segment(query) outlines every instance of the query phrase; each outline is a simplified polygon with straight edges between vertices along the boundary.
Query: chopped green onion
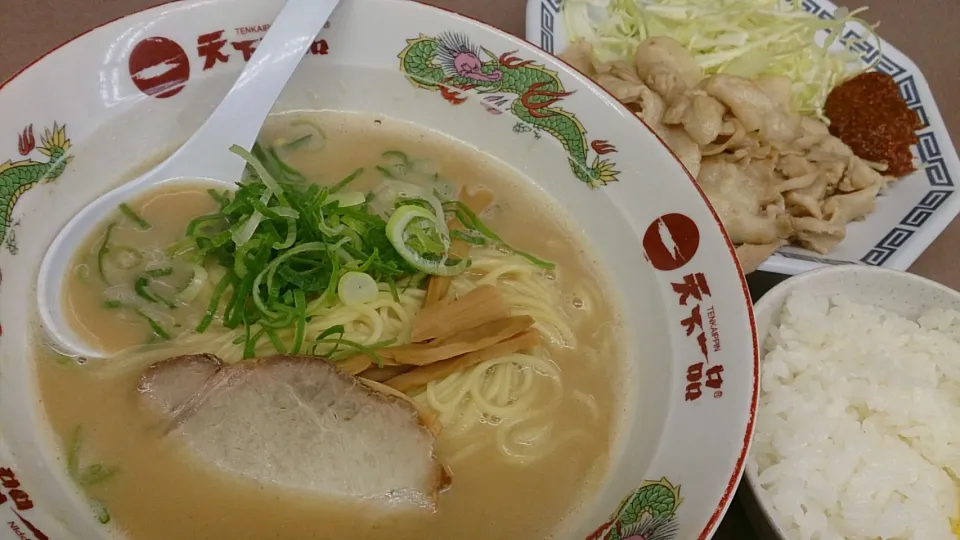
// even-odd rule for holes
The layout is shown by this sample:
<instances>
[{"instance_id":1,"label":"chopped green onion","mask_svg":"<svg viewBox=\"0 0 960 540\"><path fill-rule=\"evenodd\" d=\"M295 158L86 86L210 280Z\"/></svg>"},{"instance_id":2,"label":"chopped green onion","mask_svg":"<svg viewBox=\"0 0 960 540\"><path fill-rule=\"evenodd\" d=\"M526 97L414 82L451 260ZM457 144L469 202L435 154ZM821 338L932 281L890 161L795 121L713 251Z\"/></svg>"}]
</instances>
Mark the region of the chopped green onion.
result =
<instances>
[{"instance_id":1,"label":"chopped green onion","mask_svg":"<svg viewBox=\"0 0 960 540\"><path fill-rule=\"evenodd\" d=\"M148 315L141 310L137 310L137 314L146 320L152 331L155 336L161 339L166 340L172 339L170 335L161 325Z\"/></svg>"},{"instance_id":2,"label":"chopped green onion","mask_svg":"<svg viewBox=\"0 0 960 540\"><path fill-rule=\"evenodd\" d=\"M348 185L352 182L362 174L364 170L363 168L359 168L354 171L349 175L329 189L329 193L332 194L336 193Z\"/></svg>"},{"instance_id":3,"label":"chopped green onion","mask_svg":"<svg viewBox=\"0 0 960 540\"><path fill-rule=\"evenodd\" d=\"M107 300L102 303L102 307L108 309L117 309L123 307L123 303L118 300Z\"/></svg>"},{"instance_id":4,"label":"chopped green onion","mask_svg":"<svg viewBox=\"0 0 960 540\"><path fill-rule=\"evenodd\" d=\"M294 342L291 352L293 354L299 354L304 343L306 326L306 297L302 290L294 290L294 301L296 312L296 322Z\"/></svg>"},{"instance_id":5,"label":"chopped green onion","mask_svg":"<svg viewBox=\"0 0 960 540\"><path fill-rule=\"evenodd\" d=\"M209 326L212 322L218 308L221 299L228 286L232 283L231 274L228 272L218 283L213 292L213 294L204 316L196 328L196 333L203 333Z\"/></svg>"},{"instance_id":6,"label":"chopped green onion","mask_svg":"<svg viewBox=\"0 0 960 540\"><path fill-rule=\"evenodd\" d=\"M447 260L450 238L441 201L428 190L416 185L394 182L376 210L363 193L340 191L364 172L360 168L331 188L296 181L301 175L271 152L255 145L252 152L232 148L248 162L247 173L235 192L217 192L218 212L195 220L187 230L188 242L177 243L176 252L195 251L205 265L215 264L227 270L214 289L212 297L196 331L202 334L219 314L224 328L233 329L243 325L234 342L243 347L245 356L255 353L264 335L278 352L312 350L306 345L309 320L339 302L349 304L376 296L385 284L396 301L399 297L398 282L410 287L414 276L429 273L416 265L431 267L430 273L451 275L469 266L468 260ZM364 276L359 301L346 292L356 275ZM403 162L401 154L389 154L384 157ZM140 287L152 297L158 296L152 289ZM195 281L208 279L195 270ZM177 295L177 302L189 302L189 298ZM418 209L407 217L408 207ZM333 348L351 346L345 342ZM280 335L292 337L281 342Z\"/></svg>"},{"instance_id":7,"label":"chopped green onion","mask_svg":"<svg viewBox=\"0 0 960 540\"><path fill-rule=\"evenodd\" d=\"M288 217L286 220L286 224L287 228L286 237L283 242L276 242L273 244L273 248L279 250L287 249L294 244L297 234L297 230L296 219Z\"/></svg>"},{"instance_id":8,"label":"chopped green onion","mask_svg":"<svg viewBox=\"0 0 960 540\"><path fill-rule=\"evenodd\" d=\"M329 202L337 202L340 207L349 207L363 205L366 201L366 196L364 193L356 191L348 191L350 192L345 192L333 194L326 200Z\"/></svg>"},{"instance_id":9,"label":"chopped green onion","mask_svg":"<svg viewBox=\"0 0 960 540\"><path fill-rule=\"evenodd\" d=\"M114 466L108 467L98 464L91 465L83 468L80 467L79 458L83 434L82 425L77 425L72 432L68 448L67 459L67 471L71 478L82 486L89 486L100 483L109 479L114 476L119 472L119 468Z\"/></svg>"},{"instance_id":10,"label":"chopped green onion","mask_svg":"<svg viewBox=\"0 0 960 540\"><path fill-rule=\"evenodd\" d=\"M110 248L109 254L110 258L118 268L125 270L129 270L142 264L144 259L143 254L138 250L132 247L123 245L118 245Z\"/></svg>"},{"instance_id":11,"label":"chopped green onion","mask_svg":"<svg viewBox=\"0 0 960 540\"><path fill-rule=\"evenodd\" d=\"M105 524L110 523L111 517L105 505L100 501L95 499L91 499L90 502L92 508L95 516L101 524Z\"/></svg>"},{"instance_id":12,"label":"chopped green onion","mask_svg":"<svg viewBox=\"0 0 960 540\"><path fill-rule=\"evenodd\" d=\"M161 303L172 309L176 308L176 304L159 295L154 293L149 290L149 278L146 276L141 276L135 281L134 288L137 295L151 303Z\"/></svg>"},{"instance_id":13,"label":"chopped green onion","mask_svg":"<svg viewBox=\"0 0 960 540\"><path fill-rule=\"evenodd\" d=\"M382 348L393 344L396 340L389 340L378 342L369 346L361 344L351 340L344 339L345 327L342 325L335 325L323 331L315 338L313 346L311 350L311 355L317 355L317 348L321 345L333 345L333 348L326 354L328 358L335 361L334 356L341 345L348 347L351 352L358 352L374 358L377 362L378 366L383 367L383 359L380 355L376 353L376 349ZM338 338L329 338L331 336L339 334Z\"/></svg>"},{"instance_id":14,"label":"chopped green onion","mask_svg":"<svg viewBox=\"0 0 960 540\"><path fill-rule=\"evenodd\" d=\"M451 237L454 238L459 239L472 245L480 246L484 246L487 244L487 240L483 237L479 235L475 234L466 233L462 231L455 230L451 232Z\"/></svg>"},{"instance_id":15,"label":"chopped green onion","mask_svg":"<svg viewBox=\"0 0 960 540\"><path fill-rule=\"evenodd\" d=\"M270 174L275 176L278 180L296 184L301 184L307 181L306 177L301 174L298 170L291 166L280 156L280 151L285 152L289 149L281 148L272 148L265 150L261 147L259 143L255 143L251 153L259 160L261 161Z\"/></svg>"},{"instance_id":16,"label":"chopped green onion","mask_svg":"<svg viewBox=\"0 0 960 540\"><path fill-rule=\"evenodd\" d=\"M397 178L394 171L382 166L378 165L374 168L387 178L391 179L395 179Z\"/></svg>"},{"instance_id":17,"label":"chopped green onion","mask_svg":"<svg viewBox=\"0 0 960 540\"><path fill-rule=\"evenodd\" d=\"M243 359L252 358L255 354L255 350L257 341L252 339L251 325L248 323L246 313L242 318L244 325L244 332L243 336L237 338L232 342L235 344L244 343L244 348Z\"/></svg>"},{"instance_id":18,"label":"chopped green onion","mask_svg":"<svg viewBox=\"0 0 960 540\"><path fill-rule=\"evenodd\" d=\"M243 357L244 359L251 358L256 355L256 345L267 329L261 327L259 331L251 335L251 325L245 325L245 335L244 344L245 342Z\"/></svg>"},{"instance_id":19,"label":"chopped green onion","mask_svg":"<svg viewBox=\"0 0 960 540\"><path fill-rule=\"evenodd\" d=\"M278 199L282 200L283 189L277 181L269 173L260 161L248 151L242 147L236 144L231 146L229 150L244 159L257 173L261 182L267 187L267 192L278 197Z\"/></svg>"},{"instance_id":20,"label":"chopped green onion","mask_svg":"<svg viewBox=\"0 0 960 540\"><path fill-rule=\"evenodd\" d=\"M292 141L286 142L281 145L283 150L287 151L291 150L295 150L311 140L310 139L314 136L312 134L306 134Z\"/></svg>"},{"instance_id":21,"label":"chopped green onion","mask_svg":"<svg viewBox=\"0 0 960 540\"><path fill-rule=\"evenodd\" d=\"M77 478L79 475L79 455L81 442L83 433L81 425L77 425L72 432L68 448L67 459L67 470L69 475L73 478Z\"/></svg>"},{"instance_id":22,"label":"chopped green onion","mask_svg":"<svg viewBox=\"0 0 960 540\"><path fill-rule=\"evenodd\" d=\"M197 246L196 240L191 234L183 239L165 248L164 253L171 258L178 258L191 251L195 250Z\"/></svg>"},{"instance_id":23,"label":"chopped green onion","mask_svg":"<svg viewBox=\"0 0 960 540\"><path fill-rule=\"evenodd\" d=\"M315 150L322 150L326 144L327 136L321 125L313 119L307 118L297 118L292 121L290 125L293 127L304 126L308 126L314 130L316 135L320 140ZM307 137L312 137L314 134L308 134Z\"/></svg>"},{"instance_id":24,"label":"chopped green onion","mask_svg":"<svg viewBox=\"0 0 960 540\"><path fill-rule=\"evenodd\" d=\"M341 301L344 305L351 306L365 304L371 302L376 299L379 291L376 281L368 274L361 272L346 272L341 277L338 283L337 293Z\"/></svg>"},{"instance_id":25,"label":"chopped green onion","mask_svg":"<svg viewBox=\"0 0 960 540\"><path fill-rule=\"evenodd\" d=\"M274 283L273 277L274 277L277 267L288 259L298 254L319 251L328 251L327 243L319 242L313 242L311 243L303 244L287 251L282 255L270 262L256 277L253 282L253 301L257 308L265 315L271 318L279 317L279 313L269 308L260 293L260 287L266 278L266 284L268 291Z\"/></svg>"},{"instance_id":26,"label":"chopped green onion","mask_svg":"<svg viewBox=\"0 0 960 540\"><path fill-rule=\"evenodd\" d=\"M526 259L535 265L544 269L551 270L555 268L555 264L538 258L529 253L518 250L509 245L500 237L485 225L480 219L467 205L460 201L450 201L444 204L444 206L452 209L455 215L464 227L479 234L510 252L520 256Z\"/></svg>"},{"instance_id":27,"label":"chopped green onion","mask_svg":"<svg viewBox=\"0 0 960 540\"><path fill-rule=\"evenodd\" d=\"M81 474L77 481L81 486L89 486L97 484L110 479L119 472L119 468L115 466L109 467L105 467L99 464L95 464L87 467Z\"/></svg>"},{"instance_id":28,"label":"chopped green onion","mask_svg":"<svg viewBox=\"0 0 960 540\"><path fill-rule=\"evenodd\" d=\"M342 325L334 325L320 332L316 338L311 352L312 355L317 355L316 350L319 345L323 343L327 343L326 338L332 335L338 334L342 337L345 332L345 327ZM333 355L339 347L339 340L334 345L333 349L328 354L328 356Z\"/></svg>"},{"instance_id":29,"label":"chopped green onion","mask_svg":"<svg viewBox=\"0 0 960 540\"><path fill-rule=\"evenodd\" d=\"M104 260L110 249L109 245L113 230L117 226L117 222L112 222L106 226L104 237L97 251L97 258L99 275L104 282L109 285L111 284L107 278L104 269Z\"/></svg>"},{"instance_id":30,"label":"chopped green onion","mask_svg":"<svg viewBox=\"0 0 960 540\"><path fill-rule=\"evenodd\" d=\"M217 203L221 203L222 204L225 199L224 196L214 189L213 190L212 188L207 190L207 192Z\"/></svg>"},{"instance_id":31,"label":"chopped green onion","mask_svg":"<svg viewBox=\"0 0 960 540\"><path fill-rule=\"evenodd\" d=\"M461 260L452 265L446 264L445 252L442 258L432 259L425 255L439 253L429 250L437 245L442 249L446 248L442 244L423 242L427 238L423 224L433 228L433 234L440 234L436 230L436 218L433 213L418 205L405 205L399 207L393 214L387 224L387 236L394 248L410 265L427 274L442 276L450 276L455 275L465 270L469 264L469 260ZM414 237L412 242L410 236Z\"/></svg>"},{"instance_id":32,"label":"chopped green onion","mask_svg":"<svg viewBox=\"0 0 960 540\"><path fill-rule=\"evenodd\" d=\"M329 226L326 222L322 209L317 212L317 222L318 220L317 229L326 236L336 236L341 234L345 228L345 224L340 224L333 227Z\"/></svg>"},{"instance_id":33,"label":"chopped green onion","mask_svg":"<svg viewBox=\"0 0 960 540\"><path fill-rule=\"evenodd\" d=\"M199 265L192 265L193 275L190 282L183 290L178 293L176 298L182 302L189 303L195 299L206 283L208 278L208 273L206 269Z\"/></svg>"},{"instance_id":34,"label":"chopped green onion","mask_svg":"<svg viewBox=\"0 0 960 540\"><path fill-rule=\"evenodd\" d=\"M392 298L395 302L399 303L400 301L399 295L399 291L395 281L391 277L387 282L391 292Z\"/></svg>"},{"instance_id":35,"label":"chopped green onion","mask_svg":"<svg viewBox=\"0 0 960 540\"><path fill-rule=\"evenodd\" d=\"M274 329L266 328L265 331L268 338L275 349L278 353L282 354L286 354L286 348Z\"/></svg>"},{"instance_id":36,"label":"chopped green onion","mask_svg":"<svg viewBox=\"0 0 960 540\"><path fill-rule=\"evenodd\" d=\"M231 238L237 246L242 246L248 242L253 236L264 216L258 211L254 210L252 214L248 215L241 223L244 225L233 231ZM273 194L269 191L265 191L259 201L263 205L268 203Z\"/></svg>"},{"instance_id":37,"label":"chopped green onion","mask_svg":"<svg viewBox=\"0 0 960 540\"><path fill-rule=\"evenodd\" d=\"M395 158L399 160L404 166L411 167L412 162L406 153L400 151L394 150L382 152L382 158Z\"/></svg>"},{"instance_id":38,"label":"chopped green onion","mask_svg":"<svg viewBox=\"0 0 960 540\"><path fill-rule=\"evenodd\" d=\"M195 236L200 226L206 223L221 220L221 216L218 214L212 214L208 215L200 216L190 221L186 229L186 236L189 237ZM222 196L218 201L222 203L224 199Z\"/></svg>"},{"instance_id":39,"label":"chopped green onion","mask_svg":"<svg viewBox=\"0 0 960 540\"><path fill-rule=\"evenodd\" d=\"M88 279L90 274L90 267L86 264L80 264L75 267L74 272L75 277L85 284Z\"/></svg>"},{"instance_id":40,"label":"chopped green onion","mask_svg":"<svg viewBox=\"0 0 960 540\"><path fill-rule=\"evenodd\" d=\"M128 218L134 222L142 230L148 230L152 228L150 223L137 214L127 203L121 203L118 207L121 212Z\"/></svg>"},{"instance_id":41,"label":"chopped green onion","mask_svg":"<svg viewBox=\"0 0 960 540\"><path fill-rule=\"evenodd\" d=\"M316 355L316 349L319 345L328 344L334 345L334 348L326 355L332 357L341 345L348 347L352 353L362 353L374 359L379 367L384 367L384 359L376 352L375 348L380 348L388 346L393 343L394 339L378 343L373 347L364 345L351 340L348 340L341 337L337 338L321 338L318 336L314 343L312 355Z\"/></svg>"},{"instance_id":42,"label":"chopped green onion","mask_svg":"<svg viewBox=\"0 0 960 540\"><path fill-rule=\"evenodd\" d=\"M173 267L164 267L145 271L148 276L154 278L170 276L173 272Z\"/></svg>"}]
</instances>

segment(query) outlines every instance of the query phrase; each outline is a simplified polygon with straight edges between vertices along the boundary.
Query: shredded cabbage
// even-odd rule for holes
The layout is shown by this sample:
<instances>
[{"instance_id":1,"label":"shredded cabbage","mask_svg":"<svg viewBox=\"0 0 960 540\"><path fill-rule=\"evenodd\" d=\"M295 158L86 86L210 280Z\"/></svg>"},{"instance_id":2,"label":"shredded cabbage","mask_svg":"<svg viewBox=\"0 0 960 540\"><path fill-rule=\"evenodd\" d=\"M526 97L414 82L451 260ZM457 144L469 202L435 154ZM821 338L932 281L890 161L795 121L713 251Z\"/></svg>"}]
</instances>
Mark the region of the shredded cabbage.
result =
<instances>
[{"instance_id":1,"label":"shredded cabbage","mask_svg":"<svg viewBox=\"0 0 960 540\"><path fill-rule=\"evenodd\" d=\"M709 75L721 72L748 77L763 75L785 75L793 81L793 107L797 112L822 118L823 105L830 90L848 77L872 68L881 56L877 54L871 65L864 65L855 48L864 41L871 40L878 48L880 44L872 27L856 16L867 8L852 10L837 8L833 19L822 19L803 10L801 0L566 0L562 13L570 41L585 40L591 44L599 60L610 61L632 57L638 44L652 36L670 36L691 51L700 67ZM838 40L847 23L859 23L869 34L860 39Z\"/></svg>"}]
</instances>

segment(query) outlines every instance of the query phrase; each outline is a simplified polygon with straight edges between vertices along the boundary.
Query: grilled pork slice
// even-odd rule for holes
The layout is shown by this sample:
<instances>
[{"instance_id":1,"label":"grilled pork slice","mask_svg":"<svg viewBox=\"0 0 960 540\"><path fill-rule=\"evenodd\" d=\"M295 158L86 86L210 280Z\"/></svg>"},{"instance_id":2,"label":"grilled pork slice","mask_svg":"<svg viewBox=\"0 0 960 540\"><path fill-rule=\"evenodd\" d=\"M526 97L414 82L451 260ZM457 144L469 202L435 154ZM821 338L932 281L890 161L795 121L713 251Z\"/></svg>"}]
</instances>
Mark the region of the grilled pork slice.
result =
<instances>
[{"instance_id":1,"label":"grilled pork slice","mask_svg":"<svg viewBox=\"0 0 960 540\"><path fill-rule=\"evenodd\" d=\"M138 387L141 401L152 411L161 415L166 436L178 437L196 459L228 472L261 482L338 498L386 502L393 506L434 508L439 491L449 485L450 477L434 454L434 436L421 423L416 410L402 399L378 393L320 358L304 356L274 356L226 366L214 355L194 355L166 359L145 370Z\"/></svg>"}]
</instances>

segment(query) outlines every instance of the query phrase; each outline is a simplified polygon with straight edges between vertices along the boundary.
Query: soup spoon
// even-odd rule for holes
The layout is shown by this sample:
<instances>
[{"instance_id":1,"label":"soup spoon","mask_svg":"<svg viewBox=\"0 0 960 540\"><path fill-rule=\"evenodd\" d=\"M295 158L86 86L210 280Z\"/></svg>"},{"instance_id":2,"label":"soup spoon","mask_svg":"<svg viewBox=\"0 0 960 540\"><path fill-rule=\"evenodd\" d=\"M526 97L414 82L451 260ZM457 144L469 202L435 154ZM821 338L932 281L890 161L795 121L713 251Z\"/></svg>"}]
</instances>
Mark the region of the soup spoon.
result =
<instances>
[{"instance_id":1,"label":"soup spoon","mask_svg":"<svg viewBox=\"0 0 960 540\"><path fill-rule=\"evenodd\" d=\"M102 221L103 217L114 211L118 205L165 183L186 180L203 180L234 189L245 168L244 159L228 150L234 143L250 151L266 118L283 89L340 0L287 0L234 85L202 126L173 154L147 173L106 193L84 208L65 225L48 248L40 267L37 287L39 315L48 333L63 354L100 358L104 353L88 345L72 330L64 314L63 297L63 281L68 272L76 249Z\"/></svg>"}]
</instances>

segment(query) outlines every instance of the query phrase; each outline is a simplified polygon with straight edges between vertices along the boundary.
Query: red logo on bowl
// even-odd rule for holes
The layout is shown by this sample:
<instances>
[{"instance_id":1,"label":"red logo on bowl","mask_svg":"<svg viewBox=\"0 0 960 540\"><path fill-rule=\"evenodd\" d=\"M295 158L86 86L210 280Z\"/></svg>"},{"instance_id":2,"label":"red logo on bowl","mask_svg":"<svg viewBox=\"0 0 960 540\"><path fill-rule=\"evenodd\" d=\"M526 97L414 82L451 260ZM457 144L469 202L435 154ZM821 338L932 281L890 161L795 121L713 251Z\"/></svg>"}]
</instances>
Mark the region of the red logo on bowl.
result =
<instances>
[{"instance_id":1,"label":"red logo on bowl","mask_svg":"<svg viewBox=\"0 0 960 540\"><path fill-rule=\"evenodd\" d=\"M693 258L699 247L699 231L694 221L685 215L677 213L670 213L662 216L657 219L647 228L642 241L647 258L656 269L663 271L672 271L683 267Z\"/></svg>"},{"instance_id":2,"label":"red logo on bowl","mask_svg":"<svg viewBox=\"0 0 960 540\"><path fill-rule=\"evenodd\" d=\"M183 89L190 76L190 64L186 53L180 45L170 39L162 37L150 37L138 43L131 53L128 63L130 77L139 90L148 95L158 98L168 98L176 95Z\"/></svg>"},{"instance_id":3,"label":"red logo on bowl","mask_svg":"<svg viewBox=\"0 0 960 540\"><path fill-rule=\"evenodd\" d=\"M236 55L229 51L237 51L244 62L250 61L262 37L231 41L226 36L226 30L222 29L198 35L196 42L196 53L203 60L202 67L203 71L211 69L220 64L228 64ZM238 36L245 36L264 33L269 29L270 23L257 25L238 27L234 29ZM311 55L329 55L329 45L325 39L318 39L311 43L310 51ZM330 27L328 22L324 27L325 29Z\"/></svg>"},{"instance_id":4,"label":"red logo on bowl","mask_svg":"<svg viewBox=\"0 0 960 540\"><path fill-rule=\"evenodd\" d=\"M719 353L722 349L718 327L716 310L711 303L711 290L705 274L700 272L694 272L683 276L682 282L672 282L671 287L678 296L678 305L689 309L688 314L679 322L687 337L694 337L703 357L703 361L695 361L688 366L686 374L685 401L695 401L703 395L703 384L714 391L714 398L721 398L723 381L722 374L724 369L722 365L711 362L710 352ZM706 374L706 383L702 381ZM682 312L687 313L686 308Z\"/></svg>"},{"instance_id":5,"label":"red logo on bowl","mask_svg":"<svg viewBox=\"0 0 960 540\"><path fill-rule=\"evenodd\" d=\"M0 467L0 504L0 508L7 507L9 502L9 507L20 523L11 520L7 521L7 525L18 538L22 539L49 540L49 537L45 534L30 521L21 514L34 508L34 504L30 497L23 488L13 470L6 467ZM26 531L30 532L32 536L28 535Z\"/></svg>"}]
</instances>

